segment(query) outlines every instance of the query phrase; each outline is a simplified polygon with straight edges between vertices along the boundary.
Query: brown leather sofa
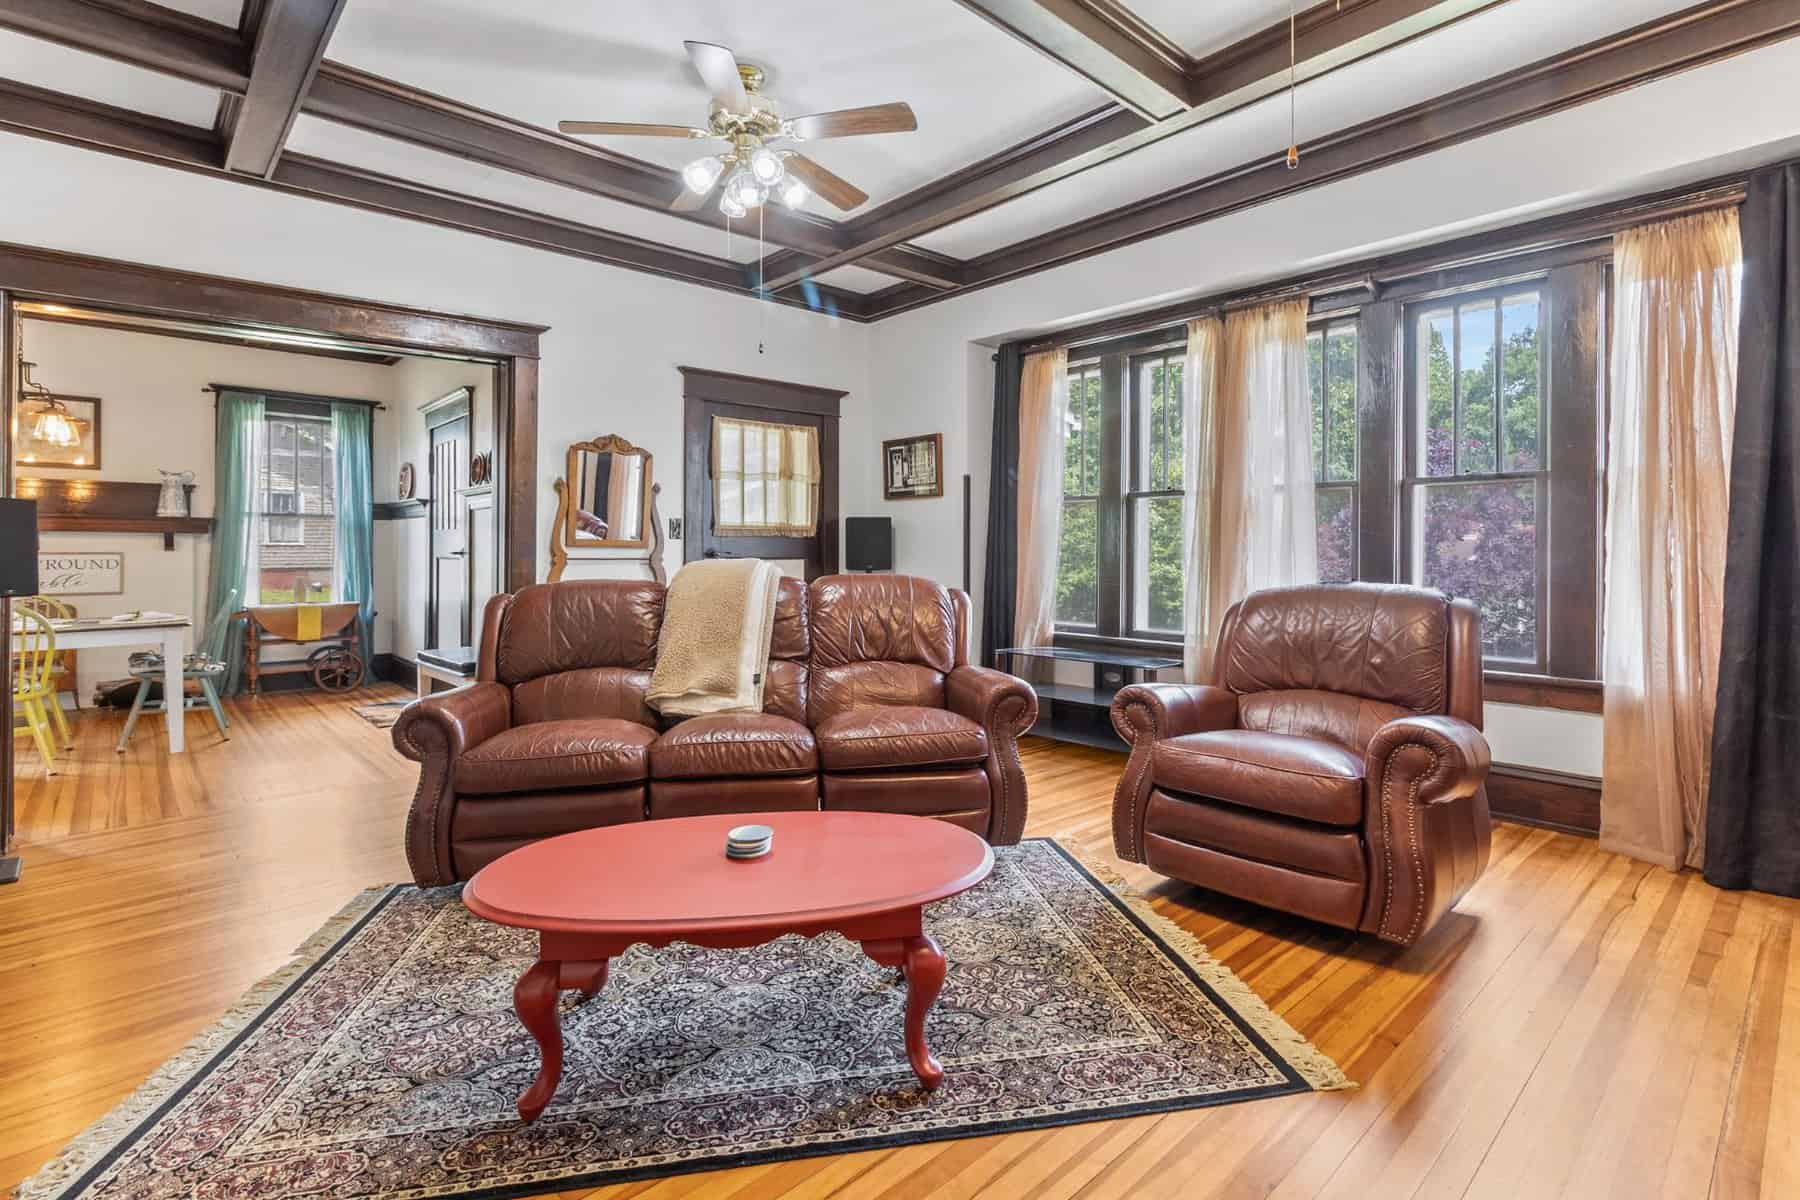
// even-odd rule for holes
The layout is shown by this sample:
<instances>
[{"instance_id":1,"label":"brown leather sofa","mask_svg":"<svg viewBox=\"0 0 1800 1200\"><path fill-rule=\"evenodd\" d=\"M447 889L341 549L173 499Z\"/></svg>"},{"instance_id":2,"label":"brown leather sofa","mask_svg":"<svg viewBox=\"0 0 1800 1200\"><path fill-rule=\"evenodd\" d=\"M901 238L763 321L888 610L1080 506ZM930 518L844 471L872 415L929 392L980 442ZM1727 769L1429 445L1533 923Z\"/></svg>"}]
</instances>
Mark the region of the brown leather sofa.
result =
<instances>
[{"instance_id":1,"label":"brown leather sofa","mask_svg":"<svg viewBox=\"0 0 1800 1200\"><path fill-rule=\"evenodd\" d=\"M475 684L410 704L393 727L394 745L422 768L407 824L405 849L415 878L424 887L459 881L505 852L546 836L623 822L701 814L821 808L910 813L952 821L998 844L1016 843L1023 833L1027 798L1016 738L1036 719L1036 695L1022 680L968 663L968 596L916 577L873 575L781 581L763 710L664 722L645 702L662 619L664 587L652 582L589 580L537 585L491 599L486 609Z\"/></svg>"},{"instance_id":2,"label":"brown leather sofa","mask_svg":"<svg viewBox=\"0 0 1800 1200\"><path fill-rule=\"evenodd\" d=\"M1255 593L1230 609L1222 626L1212 684L1141 684L1120 690L1110 711L1115 728L1133 747L1114 797L1114 839L1120 857L1206 888L1405 945L1414 943L1451 909L1487 866L1491 825L1485 789L1490 753L1482 733L1482 670L1478 612L1470 602L1420 588L1357 584L1276 589Z\"/></svg>"}]
</instances>

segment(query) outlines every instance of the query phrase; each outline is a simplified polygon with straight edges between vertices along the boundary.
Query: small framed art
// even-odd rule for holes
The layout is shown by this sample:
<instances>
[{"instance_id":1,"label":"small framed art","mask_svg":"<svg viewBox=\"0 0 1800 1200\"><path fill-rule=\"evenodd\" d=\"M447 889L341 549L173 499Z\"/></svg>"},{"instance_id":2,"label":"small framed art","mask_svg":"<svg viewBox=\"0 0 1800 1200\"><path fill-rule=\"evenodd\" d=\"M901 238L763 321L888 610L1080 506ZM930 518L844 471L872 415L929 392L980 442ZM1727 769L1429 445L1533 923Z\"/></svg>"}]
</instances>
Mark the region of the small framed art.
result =
<instances>
[{"instance_id":1,"label":"small framed art","mask_svg":"<svg viewBox=\"0 0 1800 1200\"><path fill-rule=\"evenodd\" d=\"M17 465L97 470L101 468L100 398L57 394L26 396L16 409L14 454Z\"/></svg>"},{"instance_id":2,"label":"small framed art","mask_svg":"<svg viewBox=\"0 0 1800 1200\"><path fill-rule=\"evenodd\" d=\"M943 493L942 460L942 434L928 435L883 441L884 500L913 498L941 497Z\"/></svg>"}]
</instances>

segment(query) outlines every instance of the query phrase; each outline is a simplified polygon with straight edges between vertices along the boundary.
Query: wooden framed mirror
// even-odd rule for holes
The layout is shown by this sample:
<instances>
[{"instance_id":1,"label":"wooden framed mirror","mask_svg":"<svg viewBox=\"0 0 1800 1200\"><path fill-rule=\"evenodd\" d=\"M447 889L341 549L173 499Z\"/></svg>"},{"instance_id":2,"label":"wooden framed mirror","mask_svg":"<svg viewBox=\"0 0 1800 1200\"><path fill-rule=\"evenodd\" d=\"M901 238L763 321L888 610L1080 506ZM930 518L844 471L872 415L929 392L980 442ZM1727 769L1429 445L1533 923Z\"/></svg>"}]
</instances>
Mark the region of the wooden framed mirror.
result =
<instances>
[{"instance_id":1,"label":"wooden framed mirror","mask_svg":"<svg viewBox=\"0 0 1800 1200\"><path fill-rule=\"evenodd\" d=\"M646 549L651 541L652 455L623 438L611 435L591 441L571 444L567 453L565 511L562 532L563 545L569 549Z\"/></svg>"}]
</instances>

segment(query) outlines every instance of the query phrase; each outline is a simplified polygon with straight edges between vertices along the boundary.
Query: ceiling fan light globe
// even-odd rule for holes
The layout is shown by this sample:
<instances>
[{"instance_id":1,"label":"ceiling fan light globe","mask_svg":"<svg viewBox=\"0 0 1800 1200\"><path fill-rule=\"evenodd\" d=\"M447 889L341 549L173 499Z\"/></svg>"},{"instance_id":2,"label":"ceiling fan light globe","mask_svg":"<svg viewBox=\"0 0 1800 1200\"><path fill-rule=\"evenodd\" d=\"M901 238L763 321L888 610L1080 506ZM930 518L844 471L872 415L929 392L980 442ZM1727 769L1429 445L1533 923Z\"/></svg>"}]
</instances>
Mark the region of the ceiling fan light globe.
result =
<instances>
[{"instance_id":1,"label":"ceiling fan light globe","mask_svg":"<svg viewBox=\"0 0 1800 1200\"><path fill-rule=\"evenodd\" d=\"M750 173L758 184L768 186L777 183L785 172L780 156L766 147L759 147L750 156L748 163Z\"/></svg>"},{"instance_id":2,"label":"ceiling fan light globe","mask_svg":"<svg viewBox=\"0 0 1800 1200\"><path fill-rule=\"evenodd\" d=\"M797 209L803 206L809 195L807 188L797 179L790 177L780 191L780 197L785 206L791 209Z\"/></svg>"},{"instance_id":3,"label":"ceiling fan light globe","mask_svg":"<svg viewBox=\"0 0 1800 1200\"><path fill-rule=\"evenodd\" d=\"M681 170L684 183L693 193L703 195L712 188L723 168L723 161L718 155L709 155L689 163Z\"/></svg>"},{"instance_id":4,"label":"ceiling fan light globe","mask_svg":"<svg viewBox=\"0 0 1800 1200\"><path fill-rule=\"evenodd\" d=\"M727 188L727 194L746 210L761 206L767 195L766 189L747 171L741 170L734 174Z\"/></svg>"},{"instance_id":5,"label":"ceiling fan light globe","mask_svg":"<svg viewBox=\"0 0 1800 1200\"><path fill-rule=\"evenodd\" d=\"M747 209L737 201L731 192L727 191L721 197L719 203L720 211L729 219L741 219L747 215Z\"/></svg>"}]
</instances>

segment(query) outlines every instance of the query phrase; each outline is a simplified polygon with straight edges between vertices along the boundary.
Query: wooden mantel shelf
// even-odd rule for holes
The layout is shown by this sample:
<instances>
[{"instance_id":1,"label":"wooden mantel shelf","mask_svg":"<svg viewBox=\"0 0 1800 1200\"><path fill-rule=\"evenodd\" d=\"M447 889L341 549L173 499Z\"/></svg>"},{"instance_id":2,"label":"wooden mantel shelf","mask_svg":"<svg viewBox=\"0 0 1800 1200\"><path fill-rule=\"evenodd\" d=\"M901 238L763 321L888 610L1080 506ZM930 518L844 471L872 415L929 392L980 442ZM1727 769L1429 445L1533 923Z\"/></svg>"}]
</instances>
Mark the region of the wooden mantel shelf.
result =
<instances>
[{"instance_id":1,"label":"wooden mantel shelf","mask_svg":"<svg viewBox=\"0 0 1800 1200\"><path fill-rule=\"evenodd\" d=\"M38 524L40 532L123 533L161 533L165 550L173 550L175 534L209 534L213 524L211 518L187 517L159 517L154 515L160 493L160 484L121 481L53 479L26 477L16 480L15 494L38 502ZM193 486L187 485L190 507Z\"/></svg>"}]
</instances>

